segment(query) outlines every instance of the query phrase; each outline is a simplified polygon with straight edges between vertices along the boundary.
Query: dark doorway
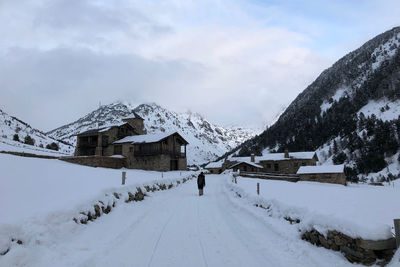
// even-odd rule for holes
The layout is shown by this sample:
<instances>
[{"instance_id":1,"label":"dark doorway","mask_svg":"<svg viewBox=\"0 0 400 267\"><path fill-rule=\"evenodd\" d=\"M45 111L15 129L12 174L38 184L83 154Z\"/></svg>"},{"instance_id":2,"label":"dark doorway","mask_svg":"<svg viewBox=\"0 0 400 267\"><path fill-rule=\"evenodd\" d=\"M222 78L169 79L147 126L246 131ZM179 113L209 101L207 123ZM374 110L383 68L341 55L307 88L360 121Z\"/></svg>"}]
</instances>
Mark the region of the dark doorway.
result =
<instances>
[{"instance_id":1,"label":"dark doorway","mask_svg":"<svg viewBox=\"0 0 400 267\"><path fill-rule=\"evenodd\" d=\"M178 170L178 160L171 160L170 163L170 170Z\"/></svg>"},{"instance_id":2,"label":"dark doorway","mask_svg":"<svg viewBox=\"0 0 400 267\"><path fill-rule=\"evenodd\" d=\"M279 171L279 164L274 164L274 171Z\"/></svg>"}]
</instances>

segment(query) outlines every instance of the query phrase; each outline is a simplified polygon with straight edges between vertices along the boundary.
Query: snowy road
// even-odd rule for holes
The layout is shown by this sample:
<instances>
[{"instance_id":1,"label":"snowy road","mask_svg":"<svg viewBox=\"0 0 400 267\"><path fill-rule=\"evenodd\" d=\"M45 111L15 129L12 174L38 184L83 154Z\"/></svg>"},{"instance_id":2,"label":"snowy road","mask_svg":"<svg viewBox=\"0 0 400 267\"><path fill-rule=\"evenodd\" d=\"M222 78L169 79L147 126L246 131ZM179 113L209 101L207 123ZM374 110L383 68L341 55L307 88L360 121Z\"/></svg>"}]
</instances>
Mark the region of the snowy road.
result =
<instances>
[{"instance_id":1,"label":"snowy road","mask_svg":"<svg viewBox=\"0 0 400 267\"><path fill-rule=\"evenodd\" d=\"M194 180L177 188L157 193L141 202L121 205L108 215L86 225L79 225L75 233L51 233L51 237L46 237L35 247L15 249L8 254L10 264L24 264L38 266L276 266L345 266L350 264L338 253L315 247L299 239L295 234L294 228L284 221L262 216L255 208L249 206L240 199L235 199L232 192L226 190L224 176L208 175L206 179L207 184L204 197L199 197Z\"/></svg>"}]
</instances>

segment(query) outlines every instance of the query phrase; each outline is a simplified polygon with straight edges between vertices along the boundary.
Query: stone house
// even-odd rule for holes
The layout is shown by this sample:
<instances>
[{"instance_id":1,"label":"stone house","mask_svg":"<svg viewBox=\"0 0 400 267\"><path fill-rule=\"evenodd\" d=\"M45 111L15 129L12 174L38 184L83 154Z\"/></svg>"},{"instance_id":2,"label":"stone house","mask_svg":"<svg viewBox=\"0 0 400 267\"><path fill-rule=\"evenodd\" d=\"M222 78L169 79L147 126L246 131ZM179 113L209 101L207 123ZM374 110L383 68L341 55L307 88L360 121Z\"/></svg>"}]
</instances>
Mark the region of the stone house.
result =
<instances>
[{"instance_id":1,"label":"stone house","mask_svg":"<svg viewBox=\"0 0 400 267\"><path fill-rule=\"evenodd\" d=\"M318 160L318 158L315 152L290 152L290 154L287 150L283 153L274 153L266 154L262 156L256 156L252 155L249 157L232 157L230 160L232 164L231 166L236 163L243 162L254 163L263 167L258 171L268 173L293 174L296 174L297 170L302 166L315 166Z\"/></svg>"},{"instance_id":2,"label":"stone house","mask_svg":"<svg viewBox=\"0 0 400 267\"><path fill-rule=\"evenodd\" d=\"M128 136L120 140L114 142L114 148L118 146L118 150L113 154L118 154L124 156L126 159L127 168L131 168L149 170L167 171L172 170L187 170L186 147L188 143L178 132L167 132L165 133L151 134L144 135Z\"/></svg>"},{"instance_id":3,"label":"stone house","mask_svg":"<svg viewBox=\"0 0 400 267\"><path fill-rule=\"evenodd\" d=\"M223 163L221 162L212 162L208 164L207 164L204 168L210 172L212 174L219 174L223 172Z\"/></svg>"},{"instance_id":4,"label":"stone house","mask_svg":"<svg viewBox=\"0 0 400 267\"><path fill-rule=\"evenodd\" d=\"M332 183L337 184L346 185L346 177L344 171L344 165L325 165L320 166L301 166L297 172L298 176L299 174L300 181L309 181L327 183Z\"/></svg>"},{"instance_id":5,"label":"stone house","mask_svg":"<svg viewBox=\"0 0 400 267\"><path fill-rule=\"evenodd\" d=\"M234 169L232 170L236 172L238 171L243 172L250 172L254 173L255 172L259 172L263 170L263 166L262 166L253 162L249 162L241 161L243 162L239 162L231 166L230 165L230 169Z\"/></svg>"},{"instance_id":6,"label":"stone house","mask_svg":"<svg viewBox=\"0 0 400 267\"><path fill-rule=\"evenodd\" d=\"M156 134L146 134L142 117L135 114L131 117L123 119L123 123L86 131L77 135L77 143L74 158L66 158L67 161L90 166L102 167L119 168L124 167L132 169L138 169L162 171L177 170L187 170L186 149L188 143L178 132L172 132Z\"/></svg>"}]
</instances>

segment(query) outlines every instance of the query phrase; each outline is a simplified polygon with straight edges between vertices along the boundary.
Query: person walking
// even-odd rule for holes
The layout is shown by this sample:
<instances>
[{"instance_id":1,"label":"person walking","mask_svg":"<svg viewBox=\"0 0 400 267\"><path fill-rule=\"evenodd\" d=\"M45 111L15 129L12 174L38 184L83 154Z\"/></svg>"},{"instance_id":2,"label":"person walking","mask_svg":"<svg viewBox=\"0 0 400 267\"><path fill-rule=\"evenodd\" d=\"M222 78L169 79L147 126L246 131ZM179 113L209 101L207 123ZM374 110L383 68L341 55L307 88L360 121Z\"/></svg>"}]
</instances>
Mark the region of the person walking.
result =
<instances>
[{"instance_id":1,"label":"person walking","mask_svg":"<svg viewBox=\"0 0 400 267\"><path fill-rule=\"evenodd\" d=\"M199 191L199 196L202 196L203 194L203 189L205 186L206 185L205 180L205 176L203 172L201 172L198 176L197 183Z\"/></svg>"}]
</instances>

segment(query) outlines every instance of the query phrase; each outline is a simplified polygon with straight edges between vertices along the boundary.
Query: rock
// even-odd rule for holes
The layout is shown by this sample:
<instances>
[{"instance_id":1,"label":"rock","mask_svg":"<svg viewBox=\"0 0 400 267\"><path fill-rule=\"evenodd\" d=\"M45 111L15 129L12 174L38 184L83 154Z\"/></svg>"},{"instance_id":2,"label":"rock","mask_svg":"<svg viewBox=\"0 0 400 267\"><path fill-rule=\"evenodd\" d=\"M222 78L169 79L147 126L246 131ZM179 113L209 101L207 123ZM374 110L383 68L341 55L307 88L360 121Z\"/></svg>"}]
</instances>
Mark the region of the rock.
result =
<instances>
[{"instance_id":1,"label":"rock","mask_svg":"<svg viewBox=\"0 0 400 267\"><path fill-rule=\"evenodd\" d=\"M326 240L324 236L320 235L319 236L319 240L322 246L325 248L329 249L330 247L327 240Z\"/></svg>"},{"instance_id":2,"label":"rock","mask_svg":"<svg viewBox=\"0 0 400 267\"><path fill-rule=\"evenodd\" d=\"M99 205L95 204L94 207L96 218L101 216L101 211Z\"/></svg>"},{"instance_id":3,"label":"rock","mask_svg":"<svg viewBox=\"0 0 400 267\"><path fill-rule=\"evenodd\" d=\"M113 194L115 198L119 199L120 198L118 194L115 192Z\"/></svg>"}]
</instances>

